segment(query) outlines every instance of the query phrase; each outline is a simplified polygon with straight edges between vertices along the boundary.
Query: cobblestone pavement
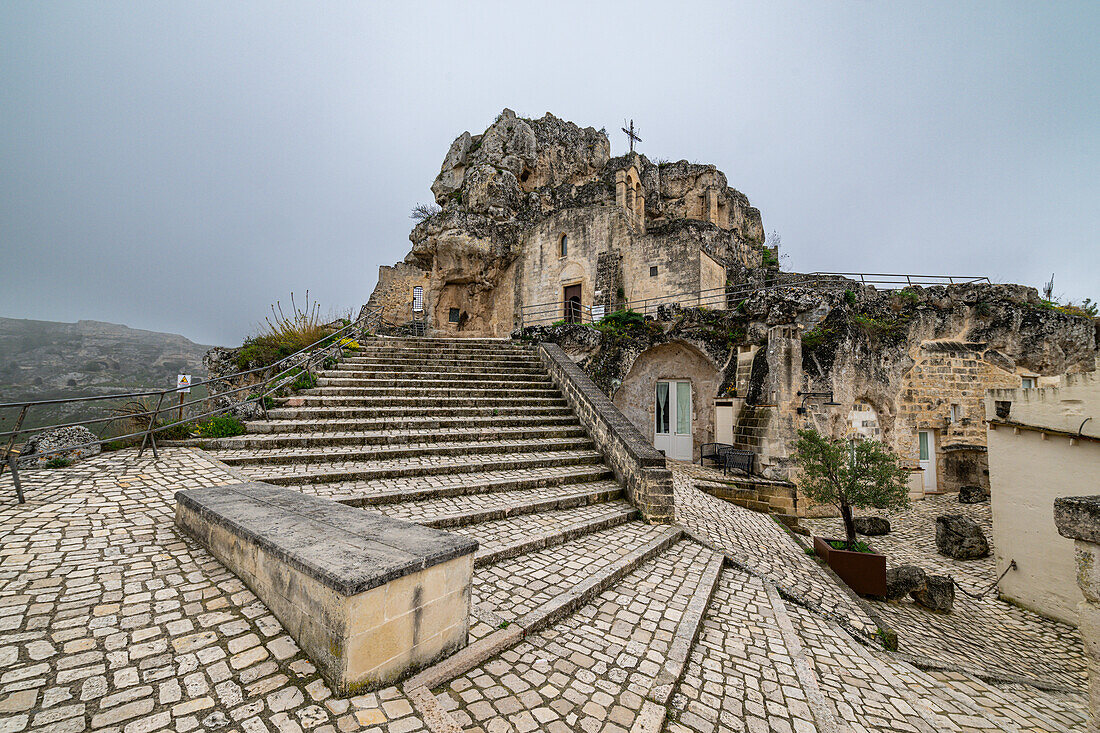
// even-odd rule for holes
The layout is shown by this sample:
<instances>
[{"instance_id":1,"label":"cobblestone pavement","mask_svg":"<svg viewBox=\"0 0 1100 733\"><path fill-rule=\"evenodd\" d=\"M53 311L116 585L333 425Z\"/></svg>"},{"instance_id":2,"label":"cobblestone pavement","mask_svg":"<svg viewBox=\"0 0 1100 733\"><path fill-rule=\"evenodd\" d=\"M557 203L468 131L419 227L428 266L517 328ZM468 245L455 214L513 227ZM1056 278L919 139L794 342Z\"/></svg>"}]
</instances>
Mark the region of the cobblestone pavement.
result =
<instances>
[{"instance_id":1,"label":"cobblestone pavement","mask_svg":"<svg viewBox=\"0 0 1100 733\"><path fill-rule=\"evenodd\" d=\"M655 538L664 531L663 527L633 521L616 527L587 535L559 546L527 554L475 570L473 602L509 621L515 620L577 584L582 580L601 571L646 542Z\"/></svg>"},{"instance_id":2,"label":"cobblestone pavement","mask_svg":"<svg viewBox=\"0 0 1100 733\"><path fill-rule=\"evenodd\" d=\"M426 729L395 687L352 699L335 699L315 669L265 607L220 563L174 530L172 494L178 489L234 483L237 479L189 449L162 449L159 463L127 451L85 460L70 468L21 472L28 504L17 506L9 474L0 479L0 726L0 731L73 732L92 730L131 732L212 730L334 733L339 730L413 731Z\"/></svg>"},{"instance_id":3,"label":"cobblestone pavement","mask_svg":"<svg viewBox=\"0 0 1100 733\"><path fill-rule=\"evenodd\" d=\"M895 602L873 602L876 609L899 634L901 650L949 663L1032 677L1081 690L1087 683L1084 652L1077 629L1048 619L997 598L995 591L978 601L957 590L953 612L941 615L927 610L908 599ZM935 543L935 517L950 513L962 513L979 522L992 545L992 522L989 504L960 505L953 496L931 496L914 503L904 512L868 512L890 518L892 531L887 535L869 538L873 548L887 555L889 567L910 563L933 573L950 575L971 593L981 593L997 580L993 557L963 562L938 554ZM839 519L815 519L802 521L815 534L843 531Z\"/></svg>"},{"instance_id":4,"label":"cobblestone pavement","mask_svg":"<svg viewBox=\"0 0 1100 733\"><path fill-rule=\"evenodd\" d=\"M877 626L861 607L825 573L819 565L768 515L748 510L700 491L694 485L694 478L714 479L716 473L712 469L675 461L668 461L673 473L677 520L688 529L720 548L736 556L761 575L824 610L845 619L855 628L870 634L877 630Z\"/></svg>"},{"instance_id":5,"label":"cobblestone pavement","mask_svg":"<svg viewBox=\"0 0 1100 733\"><path fill-rule=\"evenodd\" d=\"M616 516L632 510L632 506L626 501L619 500L610 502L594 504L573 508L520 515L504 519L451 528L447 530L477 539L479 546L478 554L495 551L501 548L516 544L547 532L557 530L579 522L593 521Z\"/></svg>"},{"instance_id":6,"label":"cobblestone pavement","mask_svg":"<svg viewBox=\"0 0 1100 733\"><path fill-rule=\"evenodd\" d=\"M736 569L726 568L722 572L682 682L671 702L673 721L666 729L671 733L710 733L714 731L815 731L814 718L794 668L792 657L785 644L762 581Z\"/></svg>"},{"instance_id":7,"label":"cobblestone pavement","mask_svg":"<svg viewBox=\"0 0 1100 733\"><path fill-rule=\"evenodd\" d=\"M669 649L673 633L700 578L700 572L710 551L695 543L682 541L661 556L649 561L567 619L529 637L516 646L436 691L439 702L468 733L544 730L559 733L574 731L625 733L629 731Z\"/></svg>"}]
</instances>

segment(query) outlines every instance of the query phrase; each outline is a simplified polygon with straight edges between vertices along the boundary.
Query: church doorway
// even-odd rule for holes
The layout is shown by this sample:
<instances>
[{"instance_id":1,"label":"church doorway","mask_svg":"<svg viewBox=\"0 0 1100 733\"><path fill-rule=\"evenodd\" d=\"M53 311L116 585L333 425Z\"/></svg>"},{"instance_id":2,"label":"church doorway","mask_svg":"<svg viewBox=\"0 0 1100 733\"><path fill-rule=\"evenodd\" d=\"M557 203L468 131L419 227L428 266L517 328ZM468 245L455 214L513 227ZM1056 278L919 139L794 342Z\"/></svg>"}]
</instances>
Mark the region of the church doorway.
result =
<instances>
[{"instance_id":1,"label":"church doorway","mask_svg":"<svg viewBox=\"0 0 1100 733\"><path fill-rule=\"evenodd\" d=\"M564 312L564 319L566 323L581 323L581 283L576 284L567 286L563 290Z\"/></svg>"}]
</instances>

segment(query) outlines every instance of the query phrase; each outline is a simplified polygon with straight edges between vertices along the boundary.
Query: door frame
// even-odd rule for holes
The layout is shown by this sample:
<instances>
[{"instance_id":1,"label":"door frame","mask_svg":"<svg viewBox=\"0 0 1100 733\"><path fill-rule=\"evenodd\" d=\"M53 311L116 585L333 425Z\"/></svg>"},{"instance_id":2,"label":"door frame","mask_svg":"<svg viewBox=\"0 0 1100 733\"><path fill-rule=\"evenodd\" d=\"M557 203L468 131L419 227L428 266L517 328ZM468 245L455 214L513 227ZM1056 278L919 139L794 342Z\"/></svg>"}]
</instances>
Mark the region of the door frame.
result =
<instances>
[{"instance_id":1,"label":"door frame","mask_svg":"<svg viewBox=\"0 0 1100 733\"><path fill-rule=\"evenodd\" d=\"M577 308L575 314L571 314L569 291L576 287L576 297L578 305L583 306L583 281L578 280L570 283L562 283L562 301L563 305L562 316L566 323L583 323L583 313L582 308Z\"/></svg>"},{"instance_id":2,"label":"door frame","mask_svg":"<svg viewBox=\"0 0 1100 733\"><path fill-rule=\"evenodd\" d=\"M918 455L918 463L922 469L922 485L925 493L940 493L937 468L938 453L936 449L937 439L936 431L932 429L918 429L917 433ZM928 436L925 441L927 459L920 459L921 443L921 434Z\"/></svg>"},{"instance_id":3,"label":"door frame","mask_svg":"<svg viewBox=\"0 0 1100 733\"><path fill-rule=\"evenodd\" d=\"M654 385L652 418L654 427L654 447L662 451L668 458L691 461L694 457L694 389L690 379L674 378L656 379ZM667 384L667 410L668 432L658 432L657 415L658 395L661 384ZM677 395L681 384L687 385L688 393L687 405L688 411L686 434L677 431L680 416L678 410L679 401Z\"/></svg>"}]
</instances>

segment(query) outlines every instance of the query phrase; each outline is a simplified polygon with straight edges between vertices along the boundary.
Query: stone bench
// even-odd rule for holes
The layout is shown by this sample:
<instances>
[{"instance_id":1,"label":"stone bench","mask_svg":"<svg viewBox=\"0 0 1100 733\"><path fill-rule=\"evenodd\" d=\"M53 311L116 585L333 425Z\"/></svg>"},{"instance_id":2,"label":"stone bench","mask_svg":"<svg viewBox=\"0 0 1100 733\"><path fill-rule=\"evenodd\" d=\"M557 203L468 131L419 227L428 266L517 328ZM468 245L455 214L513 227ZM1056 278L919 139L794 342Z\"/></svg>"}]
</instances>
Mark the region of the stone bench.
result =
<instances>
[{"instance_id":1,"label":"stone bench","mask_svg":"<svg viewBox=\"0 0 1100 733\"><path fill-rule=\"evenodd\" d=\"M475 540L376 514L262 482L178 491L175 524L207 548L263 601L312 660L338 695L349 695L383 687L462 648L467 643Z\"/></svg>"}]
</instances>

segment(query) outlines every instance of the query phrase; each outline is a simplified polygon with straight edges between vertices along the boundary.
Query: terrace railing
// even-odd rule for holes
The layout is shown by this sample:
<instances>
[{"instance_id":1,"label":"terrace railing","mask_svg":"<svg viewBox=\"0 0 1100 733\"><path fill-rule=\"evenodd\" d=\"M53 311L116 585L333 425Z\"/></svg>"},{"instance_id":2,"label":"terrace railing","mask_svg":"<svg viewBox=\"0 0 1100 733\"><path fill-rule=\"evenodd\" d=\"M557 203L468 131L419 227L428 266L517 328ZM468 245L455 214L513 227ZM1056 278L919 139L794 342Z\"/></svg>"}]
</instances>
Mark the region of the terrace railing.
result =
<instances>
[{"instance_id":1,"label":"terrace railing","mask_svg":"<svg viewBox=\"0 0 1100 733\"><path fill-rule=\"evenodd\" d=\"M989 277L870 273L813 272L804 274L794 273L780 273L766 285L745 284L669 294L650 298L630 300L617 305L616 309L634 311L654 318L661 307L704 307L714 310L726 310L756 293L804 287L820 289L837 289L860 285L870 285L882 290L893 290L916 286L926 287L965 284L990 284ZM520 314L521 326L542 325L558 322L594 323L607 314L602 308L560 301L523 306ZM569 317L570 307L575 309L573 317Z\"/></svg>"},{"instance_id":2,"label":"terrace railing","mask_svg":"<svg viewBox=\"0 0 1100 733\"><path fill-rule=\"evenodd\" d=\"M310 381L318 364L340 352L347 341L375 331L383 322L383 308L363 312L358 319L272 364L191 383L190 387L226 385L214 394L176 403L165 398L184 394L185 388L140 391L127 393L6 403L0 403L0 418L17 413L13 428L0 433L0 444L5 444L0 459L0 477L7 468L11 473L19 502L23 504L24 498L20 481L16 448L17 440L60 428L110 424L121 420L131 425L148 422L132 432L47 451L36 451L33 455L38 459L57 454L65 454L112 442L141 438L139 457L148 446L158 460L157 434L205 418L222 414L251 403L257 404L266 417L267 411L265 398L305 374ZM24 429L23 425L28 414L40 406L94 403L129 402L145 400L156 403L152 408L119 414L117 404L110 415ZM161 415L169 415L168 422L161 424L157 421ZM255 378L235 387L236 382L251 376ZM173 412L178 419L170 420Z\"/></svg>"}]
</instances>

